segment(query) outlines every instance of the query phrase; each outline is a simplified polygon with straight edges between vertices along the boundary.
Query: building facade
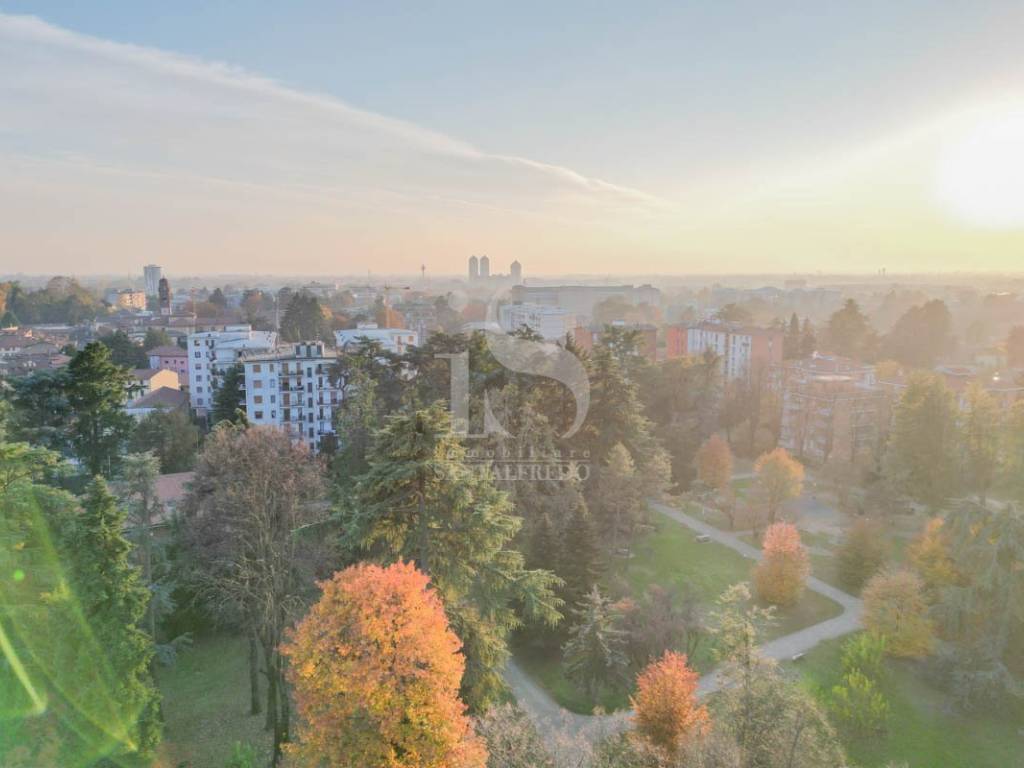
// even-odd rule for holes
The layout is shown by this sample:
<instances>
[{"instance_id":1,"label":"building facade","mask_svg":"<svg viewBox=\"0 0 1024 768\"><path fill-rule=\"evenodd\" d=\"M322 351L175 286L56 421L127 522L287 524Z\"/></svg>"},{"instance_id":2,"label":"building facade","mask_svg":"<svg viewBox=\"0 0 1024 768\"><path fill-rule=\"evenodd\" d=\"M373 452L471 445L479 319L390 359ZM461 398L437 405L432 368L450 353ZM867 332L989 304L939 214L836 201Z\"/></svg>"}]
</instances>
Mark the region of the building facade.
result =
<instances>
[{"instance_id":1,"label":"building facade","mask_svg":"<svg viewBox=\"0 0 1024 768\"><path fill-rule=\"evenodd\" d=\"M335 342L339 351L344 352L349 346L357 343L363 338L379 342L385 350L394 354L403 354L411 347L419 345L419 334L415 331L405 328L381 328L375 323L359 323L355 329L335 330Z\"/></svg>"},{"instance_id":2,"label":"building facade","mask_svg":"<svg viewBox=\"0 0 1024 768\"><path fill-rule=\"evenodd\" d=\"M246 356L242 362L245 372L245 409L250 425L270 426L284 430L294 442L303 442L314 453L337 445L333 414L343 398L340 383L334 380L332 369L337 360L337 352L318 341L283 346L271 352Z\"/></svg>"},{"instance_id":3,"label":"building facade","mask_svg":"<svg viewBox=\"0 0 1024 768\"><path fill-rule=\"evenodd\" d=\"M219 387L225 372L247 355L269 352L276 348L277 333L269 331L254 331L248 324L226 325L223 330L198 332L189 334L187 344L190 405L198 414L205 415L213 406L215 392Z\"/></svg>"},{"instance_id":4,"label":"building facade","mask_svg":"<svg viewBox=\"0 0 1024 768\"><path fill-rule=\"evenodd\" d=\"M151 264L144 267L144 278L145 292L147 296L157 296L162 275L162 266Z\"/></svg>"},{"instance_id":5,"label":"building facade","mask_svg":"<svg viewBox=\"0 0 1024 768\"><path fill-rule=\"evenodd\" d=\"M182 381L187 382L189 366L188 351L178 346L159 346L148 351L149 367L153 369L169 370L177 373Z\"/></svg>"},{"instance_id":6,"label":"building facade","mask_svg":"<svg viewBox=\"0 0 1024 768\"><path fill-rule=\"evenodd\" d=\"M692 356L700 356L710 352L721 358L723 378L727 382L747 380L757 371L769 369L782 363L784 334L782 330L745 327L726 323L704 322L687 328L686 353Z\"/></svg>"},{"instance_id":7,"label":"building facade","mask_svg":"<svg viewBox=\"0 0 1024 768\"><path fill-rule=\"evenodd\" d=\"M499 309L499 325L503 331L510 332L525 327L536 333L546 340L558 340L563 339L574 330L574 319L568 311L559 307L546 306L535 304L504 304Z\"/></svg>"}]
</instances>

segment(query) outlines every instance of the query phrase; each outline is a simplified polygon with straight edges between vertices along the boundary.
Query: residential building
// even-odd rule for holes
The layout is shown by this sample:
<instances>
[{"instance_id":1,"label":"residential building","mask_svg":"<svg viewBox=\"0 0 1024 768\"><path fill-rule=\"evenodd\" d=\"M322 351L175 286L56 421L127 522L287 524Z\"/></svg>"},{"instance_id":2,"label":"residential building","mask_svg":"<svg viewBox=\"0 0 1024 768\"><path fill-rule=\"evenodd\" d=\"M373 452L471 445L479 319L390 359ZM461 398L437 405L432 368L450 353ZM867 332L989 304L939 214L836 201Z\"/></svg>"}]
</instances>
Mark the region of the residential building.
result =
<instances>
[{"instance_id":1,"label":"residential building","mask_svg":"<svg viewBox=\"0 0 1024 768\"><path fill-rule=\"evenodd\" d=\"M527 304L504 304L499 309L499 325L503 331L510 332L525 327L536 333L546 340L558 340L563 339L574 330L574 319L566 309L529 303Z\"/></svg>"},{"instance_id":2,"label":"residential building","mask_svg":"<svg viewBox=\"0 0 1024 768\"><path fill-rule=\"evenodd\" d=\"M146 369L133 369L128 387L129 396L133 398L141 397L162 388L167 388L175 390L180 389L180 382L178 374L172 370L153 368Z\"/></svg>"},{"instance_id":3,"label":"residential building","mask_svg":"<svg viewBox=\"0 0 1024 768\"><path fill-rule=\"evenodd\" d=\"M690 356L700 356L710 351L721 359L723 377L726 382L749 380L753 373L760 370L767 370L782 363L784 334L782 330L746 327L733 324L707 321L689 327L687 331L686 350Z\"/></svg>"},{"instance_id":4,"label":"residential building","mask_svg":"<svg viewBox=\"0 0 1024 768\"><path fill-rule=\"evenodd\" d=\"M384 349L395 354L404 354L410 347L417 346L419 342L419 336L417 332L406 328L381 328L375 323L359 323L355 329L347 329L335 331L336 346L340 352L344 352L346 348L364 338L379 342Z\"/></svg>"},{"instance_id":5,"label":"residential building","mask_svg":"<svg viewBox=\"0 0 1024 768\"><path fill-rule=\"evenodd\" d=\"M179 410L187 409L189 400L188 394L175 387L168 387L164 386L153 390L130 402L124 407L127 414L139 420L155 412Z\"/></svg>"},{"instance_id":6,"label":"residential building","mask_svg":"<svg viewBox=\"0 0 1024 768\"><path fill-rule=\"evenodd\" d=\"M114 307L121 309L136 310L145 310L147 306L146 292L130 289L122 289L108 292L106 299L107 303Z\"/></svg>"},{"instance_id":7,"label":"residential building","mask_svg":"<svg viewBox=\"0 0 1024 768\"><path fill-rule=\"evenodd\" d=\"M559 285L551 286L517 285L510 289L508 298L511 302L525 304L529 303L560 307L568 311L573 318L576 325L587 326L593 317L595 307L602 302L611 299L617 299L632 305L648 304L652 306L659 306L661 302L661 292L655 287L648 285L637 286L627 285Z\"/></svg>"},{"instance_id":8,"label":"residential building","mask_svg":"<svg viewBox=\"0 0 1024 768\"><path fill-rule=\"evenodd\" d=\"M145 292L147 296L158 296L159 286L162 276L162 267L151 264L144 267L144 276Z\"/></svg>"},{"instance_id":9,"label":"residential building","mask_svg":"<svg viewBox=\"0 0 1024 768\"><path fill-rule=\"evenodd\" d=\"M666 359L674 359L688 356L688 326L681 323L665 325L665 343L666 349L665 353Z\"/></svg>"},{"instance_id":10,"label":"residential building","mask_svg":"<svg viewBox=\"0 0 1024 768\"><path fill-rule=\"evenodd\" d=\"M318 341L285 345L270 352L246 356L242 361L245 371L245 409L249 423L256 426L272 426L285 430L293 440L304 443L311 451L316 452L335 445L334 413L342 398L341 384L333 379L332 369L337 359L337 352Z\"/></svg>"},{"instance_id":11,"label":"residential building","mask_svg":"<svg viewBox=\"0 0 1024 768\"><path fill-rule=\"evenodd\" d=\"M801 460L821 465L831 462L853 463L869 458L880 448L890 421L890 401L883 389L877 386L874 369L846 358L816 355L808 359L791 361L775 368L777 375L776 381L782 392L782 412L779 445Z\"/></svg>"},{"instance_id":12,"label":"residential building","mask_svg":"<svg viewBox=\"0 0 1024 768\"><path fill-rule=\"evenodd\" d=\"M255 331L247 324L225 324L218 330L201 331L189 334L187 343L188 361L189 391L191 406L199 415L205 415L213 407L215 391L219 386L225 372L247 355L269 352L276 348L277 334L271 331Z\"/></svg>"},{"instance_id":13,"label":"residential building","mask_svg":"<svg viewBox=\"0 0 1024 768\"><path fill-rule=\"evenodd\" d=\"M150 368L173 371L178 374L180 381L188 382L189 359L187 350L179 346L161 346L151 349L147 352Z\"/></svg>"}]
</instances>

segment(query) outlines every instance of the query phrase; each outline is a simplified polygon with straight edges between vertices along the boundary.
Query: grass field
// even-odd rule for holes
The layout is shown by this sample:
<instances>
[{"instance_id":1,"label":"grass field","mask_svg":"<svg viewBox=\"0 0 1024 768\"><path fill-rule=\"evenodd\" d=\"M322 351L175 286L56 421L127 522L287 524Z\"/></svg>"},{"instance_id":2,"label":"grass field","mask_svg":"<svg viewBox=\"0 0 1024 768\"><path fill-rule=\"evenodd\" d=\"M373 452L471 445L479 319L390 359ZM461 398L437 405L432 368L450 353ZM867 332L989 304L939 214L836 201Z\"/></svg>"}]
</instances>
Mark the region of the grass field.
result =
<instances>
[{"instance_id":1,"label":"grass field","mask_svg":"<svg viewBox=\"0 0 1024 768\"><path fill-rule=\"evenodd\" d=\"M193 648L181 654L175 666L158 670L158 683L164 697L163 706L165 729L158 765L162 768L222 768L230 757L235 742L249 742L267 750L265 756L269 759L270 736L263 731L263 716L249 716L248 647L243 637L216 636L197 640Z\"/></svg>"},{"instance_id":2,"label":"grass field","mask_svg":"<svg viewBox=\"0 0 1024 768\"><path fill-rule=\"evenodd\" d=\"M864 768L880 768L890 763L905 763L911 768L1024 768L1024 706L1010 707L998 712L987 712L972 716L950 711L945 695L928 683L914 663L889 660L883 691L892 709L887 733L867 741L847 740L846 747L851 760ZM806 684L820 696L835 684L839 675L842 640L825 642L809 653L797 667Z\"/></svg>"},{"instance_id":3,"label":"grass field","mask_svg":"<svg viewBox=\"0 0 1024 768\"><path fill-rule=\"evenodd\" d=\"M710 607L728 586L750 579L754 563L725 546L712 542L698 543L691 529L658 515L653 515L654 529L640 538L635 547L633 559L617 561L605 580L612 594L642 595L649 585L656 585L678 592L684 589L692 589L705 606ZM589 713L597 706L609 711L626 706L629 698L625 692L608 693L593 703L562 675L559 654L542 655L523 651L516 655L520 663L561 705L574 712ZM842 607L829 599L808 590L797 605L777 613L776 621L768 632L768 639L784 635L839 615ZM705 643L689 662L700 672L709 671L713 665L713 649L710 643Z\"/></svg>"}]
</instances>

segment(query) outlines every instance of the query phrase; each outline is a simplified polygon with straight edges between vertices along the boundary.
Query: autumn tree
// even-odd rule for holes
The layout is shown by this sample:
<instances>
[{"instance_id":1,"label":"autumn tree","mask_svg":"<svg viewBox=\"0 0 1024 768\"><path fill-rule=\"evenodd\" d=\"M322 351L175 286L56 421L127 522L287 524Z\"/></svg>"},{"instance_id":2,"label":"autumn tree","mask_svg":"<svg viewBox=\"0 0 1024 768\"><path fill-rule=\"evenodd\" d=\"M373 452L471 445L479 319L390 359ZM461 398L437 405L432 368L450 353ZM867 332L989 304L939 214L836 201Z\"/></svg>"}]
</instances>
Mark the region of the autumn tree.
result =
<instances>
[{"instance_id":1,"label":"autumn tree","mask_svg":"<svg viewBox=\"0 0 1024 768\"><path fill-rule=\"evenodd\" d=\"M958 580L956 568L951 555L950 543L944 521L940 516L928 520L919 536L907 548L908 559L924 583L925 591L930 601L934 601L946 587L950 586Z\"/></svg>"},{"instance_id":2,"label":"autumn tree","mask_svg":"<svg viewBox=\"0 0 1024 768\"><path fill-rule=\"evenodd\" d=\"M878 572L888 557L888 541L879 523L868 518L860 517L846 530L837 552L837 561L839 578L843 587L854 594L858 594L867 581Z\"/></svg>"},{"instance_id":3,"label":"autumn tree","mask_svg":"<svg viewBox=\"0 0 1024 768\"><path fill-rule=\"evenodd\" d=\"M210 434L198 462L192 488L182 507L189 520L187 533L195 565L194 574L202 593L216 610L240 616L245 633L251 634L263 653L263 670L266 683L266 728L273 732L275 765L281 758L281 747L289 739L290 701L285 685L283 660L278 650L286 629L308 597L316 569L326 558L323 536L316 533L328 514L319 503L323 494L321 466L301 444L293 444L285 433L272 428L245 428L224 424ZM250 655L250 692L259 693L254 674L255 659Z\"/></svg>"},{"instance_id":4,"label":"autumn tree","mask_svg":"<svg viewBox=\"0 0 1024 768\"><path fill-rule=\"evenodd\" d=\"M984 505L998 469L1000 433L1000 412L995 400L979 383L972 383L966 391L966 405L962 419L963 462L966 486L977 495L979 502Z\"/></svg>"},{"instance_id":5,"label":"autumn tree","mask_svg":"<svg viewBox=\"0 0 1024 768\"><path fill-rule=\"evenodd\" d=\"M563 660L566 677L578 685L593 700L602 688L614 688L622 683L628 662L625 650L625 635L619 625L620 619L611 602L595 585L590 593L577 605L573 615L575 620L563 650Z\"/></svg>"},{"instance_id":6,"label":"autumn tree","mask_svg":"<svg viewBox=\"0 0 1024 768\"><path fill-rule=\"evenodd\" d=\"M281 651L289 659L288 676L292 683L299 720L295 743L287 749L297 765L315 768L325 765L359 768L484 768L487 750L473 731L458 692L465 665L456 634L449 628L438 592L429 587L429 578L410 563L396 563L386 567L369 564L354 565L321 583L322 595L288 637Z\"/></svg>"},{"instance_id":7,"label":"autumn tree","mask_svg":"<svg viewBox=\"0 0 1024 768\"><path fill-rule=\"evenodd\" d=\"M755 464L756 479L755 483L756 489L766 508L769 523L775 523L779 510L786 502L799 497L803 489L804 473L803 465L795 459L783 448L779 447L768 453L762 455Z\"/></svg>"},{"instance_id":8,"label":"autumn tree","mask_svg":"<svg viewBox=\"0 0 1024 768\"><path fill-rule=\"evenodd\" d=\"M896 322L883 340L881 346L883 355L915 368L930 368L939 358L952 352L955 342L952 330L952 318L946 304L940 299L935 299L918 306L910 307Z\"/></svg>"},{"instance_id":9,"label":"autumn tree","mask_svg":"<svg viewBox=\"0 0 1024 768\"><path fill-rule=\"evenodd\" d=\"M476 720L476 732L486 744L487 754L487 768L556 768L556 764L530 716L517 705L510 703L504 703L493 707Z\"/></svg>"},{"instance_id":10,"label":"autumn tree","mask_svg":"<svg viewBox=\"0 0 1024 768\"><path fill-rule=\"evenodd\" d=\"M731 450L727 442L719 434L714 434L701 445L696 458L698 480L708 488L712 489L721 495L727 494L731 487L734 460Z\"/></svg>"},{"instance_id":11,"label":"autumn tree","mask_svg":"<svg viewBox=\"0 0 1024 768\"><path fill-rule=\"evenodd\" d=\"M759 596L767 602L777 605L791 605L797 601L802 594L810 569L809 557L801 542L799 531L793 524L783 522L770 525L766 530L762 545L763 555L755 571L755 582Z\"/></svg>"},{"instance_id":12,"label":"autumn tree","mask_svg":"<svg viewBox=\"0 0 1024 768\"><path fill-rule=\"evenodd\" d=\"M1020 368L1024 367L1024 326L1018 325L1011 328L1007 336L1006 345L1007 364L1012 368Z\"/></svg>"},{"instance_id":13,"label":"autumn tree","mask_svg":"<svg viewBox=\"0 0 1024 768\"><path fill-rule=\"evenodd\" d=\"M670 757L677 755L685 742L699 737L709 721L707 709L698 703L696 695L699 676L688 664L687 656L667 650L661 658L649 664L638 676L636 694L630 699L635 712L635 724L637 735Z\"/></svg>"},{"instance_id":14,"label":"autumn tree","mask_svg":"<svg viewBox=\"0 0 1024 768\"><path fill-rule=\"evenodd\" d=\"M904 568L883 570L870 579L863 590L864 612L863 623L868 630L885 638L887 650L891 655L899 657L917 657L929 654L933 643L932 626L924 593L924 586L919 576L911 570Z\"/></svg>"},{"instance_id":15,"label":"autumn tree","mask_svg":"<svg viewBox=\"0 0 1024 768\"><path fill-rule=\"evenodd\" d=\"M507 635L525 619L555 625L560 619L560 601L553 592L560 581L548 571L526 569L523 555L510 545L521 524L506 495L496 488L490 475L475 470L467 463L465 450L450 429L449 414L439 403L430 408L393 414L377 434L368 457L370 470L360 478L353 498L342 507L343 545L354 557L367 554L384 562L411 560L428 575L444 601L451 626L462 641L466 662L462 696L473 711L482 711L506 690L500 672L508 656Z\"/></svg>"},{"instance_id":16,"label":"autumn tree","mask_svg":"<svg viewBox=\"0 0 1024 768\"><path fill-rule=\"evenodd\" d=\"M1018 400L1012 407L1004 425L1002 438L1003 442L1001 476L1009 491L1017 502L1024 502L1024 400Z\"/></svg>"}]
</instances>

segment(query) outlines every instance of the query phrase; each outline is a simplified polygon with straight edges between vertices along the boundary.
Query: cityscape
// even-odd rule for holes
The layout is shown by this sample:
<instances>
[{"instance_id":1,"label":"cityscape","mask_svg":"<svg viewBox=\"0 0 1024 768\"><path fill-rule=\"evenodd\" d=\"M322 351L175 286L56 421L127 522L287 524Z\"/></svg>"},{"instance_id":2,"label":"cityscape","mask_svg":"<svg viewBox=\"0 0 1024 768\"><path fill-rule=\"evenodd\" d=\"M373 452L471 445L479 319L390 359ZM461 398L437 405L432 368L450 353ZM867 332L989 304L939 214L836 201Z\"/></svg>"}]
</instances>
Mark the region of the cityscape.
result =
<instances>
[{"instance_id":1,"label":"cityscape","mask_svg":"<svg viewBox=\"0 0 1024 768\"><path fill-rule=\"evenodd\" d=\"M747 3L498 9L300 2L290 9L188 1L158 13L118 1L86 11L70 3L4 3L0 16L0 474L0 768L1024 768L1024 93L1017 62L1024 12L1008 2L966 7L763 8Z\"/></svg>"}]
</instances>

